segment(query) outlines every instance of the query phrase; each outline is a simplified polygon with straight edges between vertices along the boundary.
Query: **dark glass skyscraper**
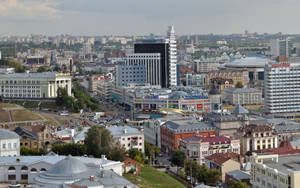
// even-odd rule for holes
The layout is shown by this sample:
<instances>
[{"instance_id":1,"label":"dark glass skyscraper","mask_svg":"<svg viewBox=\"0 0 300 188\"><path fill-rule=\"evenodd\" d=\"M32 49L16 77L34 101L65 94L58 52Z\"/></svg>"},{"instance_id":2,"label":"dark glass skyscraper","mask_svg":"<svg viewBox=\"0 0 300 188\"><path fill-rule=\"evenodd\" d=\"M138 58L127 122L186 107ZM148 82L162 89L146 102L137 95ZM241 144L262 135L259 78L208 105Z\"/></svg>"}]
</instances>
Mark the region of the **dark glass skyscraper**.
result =
<instances>
[{"instance_id":1,"label":"dark glass skyscraper","mask_svg":"<svg viewBox=\"0 0 300 188\"><path fill-rule=\"evenodd\" d=\"M134 53L159 53L161 58L161 65L160 70L161 84L160 82L161 87L166 88L170 87L170 79L169 81L170 75L169 70L170 66L169 55L169 45L168 43L164 43L152 41L141 41L143 42L134 44Z\"/></svg>"}]
</instances>

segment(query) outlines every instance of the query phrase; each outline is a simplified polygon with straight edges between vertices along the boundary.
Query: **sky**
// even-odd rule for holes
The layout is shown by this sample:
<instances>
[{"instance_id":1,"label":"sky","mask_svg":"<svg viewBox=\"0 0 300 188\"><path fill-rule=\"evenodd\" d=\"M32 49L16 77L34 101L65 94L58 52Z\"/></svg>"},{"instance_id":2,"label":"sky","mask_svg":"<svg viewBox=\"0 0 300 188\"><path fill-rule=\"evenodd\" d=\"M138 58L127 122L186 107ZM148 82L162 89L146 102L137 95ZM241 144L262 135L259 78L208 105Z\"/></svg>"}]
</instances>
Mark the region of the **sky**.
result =
<instances>
[{"instance_id":1,"label":"sky","mask_svg":"<svg viewBox=\"0 0 300 188\"><path fill-rule=\"evenodd\" d=\"M176 34L180 35L187 34L207 34L209 33L220 34L243 33L246 29L250 32L267 33L300 33L300 26L299 21L300 13L299 9L300 5L300 0L0 0L0 35L22 35L35 34L56 35L61 34L84 35L143 35L151 33L160 34L165 34L168 25L174 25Z\"/></svg>"}]
</instances>

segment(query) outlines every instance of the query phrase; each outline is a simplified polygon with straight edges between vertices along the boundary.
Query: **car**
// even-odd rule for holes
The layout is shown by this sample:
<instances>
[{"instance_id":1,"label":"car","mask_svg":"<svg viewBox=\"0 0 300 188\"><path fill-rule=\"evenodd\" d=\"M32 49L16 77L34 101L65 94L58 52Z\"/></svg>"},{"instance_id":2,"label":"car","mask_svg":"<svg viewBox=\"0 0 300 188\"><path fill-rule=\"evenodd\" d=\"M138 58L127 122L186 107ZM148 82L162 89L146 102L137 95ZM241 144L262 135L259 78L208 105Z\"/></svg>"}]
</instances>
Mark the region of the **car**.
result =
<instances>
[{"instance_id":1,"label":"car","mask_svg":"<svg viewBox=\"0 0 300 188\"><path fill-rule=\"evenodd\" d=\"M186 180L189 181L191 180L191 177L190 176L186 176Z\"/></svg>"}]
</instances>

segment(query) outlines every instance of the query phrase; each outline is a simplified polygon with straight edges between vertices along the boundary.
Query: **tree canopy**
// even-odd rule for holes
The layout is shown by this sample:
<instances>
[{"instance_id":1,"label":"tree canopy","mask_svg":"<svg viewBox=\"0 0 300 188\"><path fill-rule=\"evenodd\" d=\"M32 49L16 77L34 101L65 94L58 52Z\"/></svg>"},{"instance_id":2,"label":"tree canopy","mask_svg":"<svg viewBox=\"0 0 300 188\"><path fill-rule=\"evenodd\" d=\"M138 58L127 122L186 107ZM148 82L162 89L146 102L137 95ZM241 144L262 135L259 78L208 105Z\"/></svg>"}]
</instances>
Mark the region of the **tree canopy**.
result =
<instances>
[{"instance_id":1,"label":"tree canopy","mask_svg":"<svg viewBox=\"0 0 300 188\"><path fill-rule=\"evenodd\" d=\"M243 88L243 86L242 82L237 82L237 85L236 83L235 88Z\"/></svg>"},{"instance_id":2,"label":"tree canopy","mask_svg":"<svg viewBox=\"0 0 300 188\"><path fill-rule=\"evenodd\" d=\"M186 158L186 156L184 152L180 150L174 150L172 153L171 158L171 162L177 166L183 167L184 166L184 162Z\"/></svg>"}]
</instances>

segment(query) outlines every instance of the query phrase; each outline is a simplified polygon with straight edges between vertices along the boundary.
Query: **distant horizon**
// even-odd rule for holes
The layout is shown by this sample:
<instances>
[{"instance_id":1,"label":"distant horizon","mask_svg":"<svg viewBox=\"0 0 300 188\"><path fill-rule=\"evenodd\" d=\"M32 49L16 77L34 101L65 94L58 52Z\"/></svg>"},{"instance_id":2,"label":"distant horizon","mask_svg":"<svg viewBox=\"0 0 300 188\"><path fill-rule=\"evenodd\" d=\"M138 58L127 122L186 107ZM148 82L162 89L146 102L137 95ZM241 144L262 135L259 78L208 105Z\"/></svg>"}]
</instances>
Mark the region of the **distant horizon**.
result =
<instances>
[{"instance_id":1,"label":"distant horizon","mask_svg":"<svg viewBox=\"0 0 300 188\"><path fill-rule=\"evenodd\" d=\"M0 0L0 24L1 26L0 35L22 36L34 33L50 36L58 35L62 33L79 36L86 36L123 35L127 36L138 35L147 35L150 33L156 33L159 35L164 35L168 25L175 25L175 30L177 35L210 34L210 33L227 35L232 34L242 34L246 29L251 33L255 32L262 33L300 33L300 27L297 23L300 16L298 9L300 5L300 1L294 0L275 0L271 1L267 0L254 0L250 1L242 0L228 0L224 1L216 0L188 0L184 1L168 0L113 0L109 1L103 0Z\"/></svg>"}]
</instances>

